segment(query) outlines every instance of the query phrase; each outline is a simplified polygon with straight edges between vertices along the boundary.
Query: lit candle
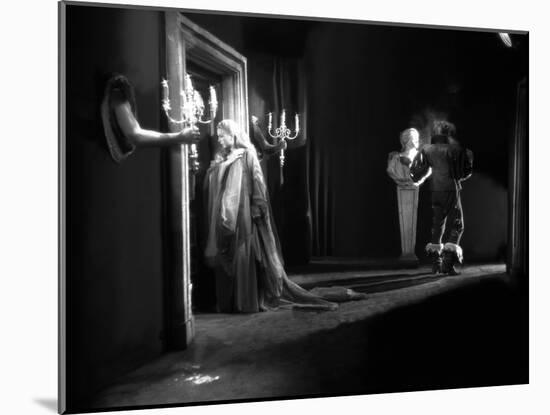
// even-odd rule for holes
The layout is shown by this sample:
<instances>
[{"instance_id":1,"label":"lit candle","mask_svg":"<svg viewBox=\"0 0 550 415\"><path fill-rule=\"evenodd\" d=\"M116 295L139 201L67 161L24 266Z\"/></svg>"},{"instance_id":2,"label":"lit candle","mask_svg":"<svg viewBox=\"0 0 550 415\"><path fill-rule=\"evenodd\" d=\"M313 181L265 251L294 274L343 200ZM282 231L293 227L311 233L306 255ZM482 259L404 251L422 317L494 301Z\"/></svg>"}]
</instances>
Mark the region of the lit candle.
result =
<instances>
[{"instance_id":1,"label":"lit candle","mask_svg":"<svg viewBox=\"0 0 550 415\"><path fill-rule=\"evenodd\" d=\"M191 115L190 112L190 104L192 107L192 102L189 101L187 96L186 93L182 90L180 90L180 108L182 116L183 119L187 119L188 120Z\"/></svg>"},{"instance_id":2,"label":"lit candle","mask_svg":"<svg viewBox=\"0 0 550 415\"><path fill-rule=\"evenodd\" d=\"M210 91L210 109L214 118L217 109L218 103L215 88L212 86L211 85L209 89Z\"/></svg>"},{"instance_id":3,"label":"lit candle","mask_svg":"<svg viewBox=\"0 0 550 415\"><path fill-rule=\"evenodd\" d=\"M194 90L193 93L193 99L196 106L204 108L204 103L200 94L197 90Z\"/></svg>"},{"instance_id":4,"label":"lit candle","mask_svg":"<svg viewBox=\"0 0 550 415\"><path fill-rule=\"evenodd\" d=\"M284 127L285 125L285 110L283 110L281 116L281 127Z\"/></svg>"},{"instance_id":5,"label":"lit candle","mask_svg":"<svg viewBox=\"0 0 550 415\"><path fill-rule=\"evenodd\" d=\"M182 107L185 107L187 102L187 98L185 92L182 90L180 90L181 104Z\"/></svg>"},{"instance_id":6,"label":"lit candle","mask_svg":"<svg viewBox=\"0 0 550 415\"><path fill-rule=\"evenodd\" d=\"M161 84L163 89L162 92L163 97L163 101L168 101L169 99L169 88L167 80L163 79Z\"/></svg>"},{"instance_id":7,"label":"lit candle","mask_svg":"<svg viewBox=\"0 0 550 415\"><path fill-rule=\"evenodd\" d=\"M186 74L185 79L185 90L191 97L194 89L193 86L191 79L191 76L188 74Z\"/></svg>"},{"instance_id":8,"label":"lit candle","mask_svg":"<svg viewBox=\"0 0 550 415\"><path fill-rule=\"evenodd\" d=\"M271 130L272 124L272 114L270 111L268 115L269 115L268 128L268 130Z\"/></svg>"},{"instance_id":9,"label":"lit candle","mask_svg":"<svg viewBox=\"0 0 550 415\"><path fill-rule=\"evenodd\" d=\"M298 113L296 113L295 118L295 125L296 133L298 133L300 129L299 124L299 117Z\"/></svg>"}]
</instances>

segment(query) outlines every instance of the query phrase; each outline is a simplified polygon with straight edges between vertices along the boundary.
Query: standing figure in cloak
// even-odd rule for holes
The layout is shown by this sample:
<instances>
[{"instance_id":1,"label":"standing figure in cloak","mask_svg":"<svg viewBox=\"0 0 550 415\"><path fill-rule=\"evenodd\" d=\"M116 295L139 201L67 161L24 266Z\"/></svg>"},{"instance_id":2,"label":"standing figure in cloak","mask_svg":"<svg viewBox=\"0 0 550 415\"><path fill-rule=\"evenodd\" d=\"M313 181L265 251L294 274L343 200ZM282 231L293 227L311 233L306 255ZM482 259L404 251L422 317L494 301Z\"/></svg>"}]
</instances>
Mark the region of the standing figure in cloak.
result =
<instances>
[{"instance_id":1,"label":"standing figure in cloak","mask_svg":"<svg viewBox=\"0 0 550 415\"><path fill-rule=\"evenodd\" d=\"M432 217L431 240L426 247L426 251L432 259L433 272L451 275L458 275L455 265L463 262L463 253L459 243L464 231L464 224L460 193L462 188L461 182L469 178L472 174L473 158L473 153L468 149L463 148L454 137L456 130L453 124L445 121L435 121L433 128L433 132L430 144L425 145L416 156L410 168L412 180L416 182L422 182L431 170L430 187L432 198Z\"/></svg>"},{"instance_id":2,"label":"standing figure in cloak","mask_svg":"<svg viewBox=\"0 0 550 415\"><path fill-rule=\"evenodd\" d=\"M208 234L205 252L206 263L215 269L217 306L218 312L236 312L251 313L273 309L286 305L327 310L337 309L337 304L303 289L288 278L285 271L280 247L273 221L264 178L255 147L251 143L247 134L243 133L237 124L231 120L222 120L217 127L218 141L221 147L220 152L215 158L206 174L204 185L207 199L207 210Z\"/></svg>"}]
</instances>

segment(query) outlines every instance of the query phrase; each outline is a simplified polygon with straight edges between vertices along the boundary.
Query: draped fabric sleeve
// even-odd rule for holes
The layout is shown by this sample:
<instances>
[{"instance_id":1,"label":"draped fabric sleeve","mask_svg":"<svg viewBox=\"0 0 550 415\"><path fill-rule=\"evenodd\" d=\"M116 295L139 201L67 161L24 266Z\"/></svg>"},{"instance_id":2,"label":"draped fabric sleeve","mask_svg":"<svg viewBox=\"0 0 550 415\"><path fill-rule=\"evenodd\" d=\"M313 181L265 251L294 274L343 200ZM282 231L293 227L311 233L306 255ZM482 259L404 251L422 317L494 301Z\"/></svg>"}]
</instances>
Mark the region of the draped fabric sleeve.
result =
<instances>
[{"instance_id":1,"label":"draped fabric sleeve","mask_svg":"<svg viewBox=\"0 0 550 415\"><path fill-rule=\"evenodd\" d=\"M387 166L386 170L388 174L393 180L397 182L402 178L397 174L396 169L396 164L398 160L399 154L398 152L390 152L388 156Z\"/></svg>"},{"instance_id":2,"label":"draped fabric sleeve","mask_svg":"<svg viewBox=\"0 0 550 415\"><path fill-rule=\"evenodd\" d=\"M224 188L220 204L220 212L221 220L220 224L222 233L226 235L229 234L234 234L236 230L239 210L239 206L241 198L243 173L242 164L234 162L228 170Z\"/></svg>"},{"instance_id":3,"label":"draped fabric sleeve","mask_svg":"<svg viewBox=\"0 0 550 415\"><path fill-rule=\"evenodd\" d=\"M205 200L207 223L207 227L206 231L207 235L207 240L204 254L206 262L209 266L214 266L217 253L217 226L219 211L219 191L220 185L218 175L219 177L220 165L218 164L213 164L206 172L203 191Z\"/></svg>"},{"instance_id":4,"label":"draped fabric sleeve","mask_svg":"<svg viewBox=\"0 0 550 415\"><path fill-rule=\"evenodd\" d=\"M258 159L253 150L247 150L247 168L250 175L251 183L251 210L252 218L255 220L266 217L268 210L268 202L267 189L261 167Z\"/></svg>"},{"instance_id":5,"label":"draped fabric sleeve","mask_svg":"<svg viewBox=\"0 0 550 415\"><path fill-rule=\"evenodd\" d=\"M239 235L245 232L240 221L242 217L242 205L241 201L243 194L243 171L242 164L236 156L235 158L222 163L218 174L219 180L219 200L217 210L218 214L214 213L216 238L215 242L216 250L216 262L223 267L229 275L234 275L235 256L242 241L239 240Z\"/></svg>"},{"instance_id":6,"label":"draped fabric sleeve","mask_svg":"<svg viewBox=\"0 0 550 415\"><path fill-rule=\"evenodd\" d=\"M404 156L397 152L391 152L388 156L387 168L386 170L389 176L394 180L396 184L402 186L413 185L412 181L409 168L411 161L408 157Z\"/></svg>"}]
</instances>

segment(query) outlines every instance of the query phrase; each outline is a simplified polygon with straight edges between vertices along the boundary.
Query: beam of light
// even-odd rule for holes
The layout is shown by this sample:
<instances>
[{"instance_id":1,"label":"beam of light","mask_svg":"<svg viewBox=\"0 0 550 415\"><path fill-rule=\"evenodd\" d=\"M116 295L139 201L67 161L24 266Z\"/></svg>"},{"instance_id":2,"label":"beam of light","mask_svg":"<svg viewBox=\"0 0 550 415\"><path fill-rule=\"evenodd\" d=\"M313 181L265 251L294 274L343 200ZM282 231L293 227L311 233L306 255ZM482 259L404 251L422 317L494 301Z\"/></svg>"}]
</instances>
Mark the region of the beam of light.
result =
<instances>
[{"instance_id":1,"label":"beam of light","mask_svg":"<svg viewBox=\"0 0 550 415\"><path fill-rule=\"evenodd\" d=\"M499 36L503 43L508 47L512 47L512 41L509 34L507 33L498 33Z\"/></svg>"}]
</instances>

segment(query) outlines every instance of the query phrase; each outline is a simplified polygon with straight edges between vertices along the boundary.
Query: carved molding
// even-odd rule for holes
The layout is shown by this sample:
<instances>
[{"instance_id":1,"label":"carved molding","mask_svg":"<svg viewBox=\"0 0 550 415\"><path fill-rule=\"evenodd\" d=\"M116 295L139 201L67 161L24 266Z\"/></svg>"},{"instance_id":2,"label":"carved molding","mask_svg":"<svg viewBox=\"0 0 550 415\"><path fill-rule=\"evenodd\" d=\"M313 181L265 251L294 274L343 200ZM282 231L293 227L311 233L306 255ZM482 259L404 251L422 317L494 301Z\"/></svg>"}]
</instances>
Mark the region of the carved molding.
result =
<instances>
[{"instance_id":1,"label":"carved molding","mask_svg":"<svg viewBox=\"0 0 550 415\"><path fill-rule=\"evenodd\" d=\"M169 308L169 347L176 349L184 349L194 336L194 322L192 317L190 270L189 223L189 208L188 145L182 145L169 149L168 164L168 178L169 182L167 188L169 192L167 196L170 215L168 237L171 250L168 281L170 298L166 298ZM172 105L171 116L175 118L180 116L176 113L180 106L180 96L179 91L183 89L186 57L185 43L179 25L178 14L174 12L165 12L166 40L166 77L170 84L170 98ZM170 125L171 132L177 130L178 126Z\"/></svg>"},{"instance_id":2,"label":"carved molding","mask_svg":"<svg viewBox=\"0 0 550 415\"><path fill-rule=\"evenodd\" d=\"M238 122L248 134L248 102L247 79L247 58L231 47L181 14L177 14L178 24L185 47L186 59L222 77L223 118L230 118Z\"/></svg>"},{"instance_id":3,"label":"carved molding","mask_svg":"<svg viewBox=\"0 0 550 415\"><path fill-rule=\"evenodd\" d=\"M229 46L176 11L166 11L165 16L166 38L166 77L170 84L170 99L173 111L180 108L180 93L183 88L187 60L219 76L222 80L222 98L223 118L230 118L240 123L244 130L248 133L247 59ZM194 319L192 313L191 290L190 213L189 209L190 193L190 184L188 160L188 145L183 145L178 148L170 149L168 159L168 185L164 187L170 192L167 196L170 215L170 228L168 232L171 247L168 282L170 288L167 300L169 306L170 348L181 349L186 348L194 336ZM179 114L171 113L172 118L179 118ZM172 132L178 127L170 126Z\"/></svg>"}]
</instances>

